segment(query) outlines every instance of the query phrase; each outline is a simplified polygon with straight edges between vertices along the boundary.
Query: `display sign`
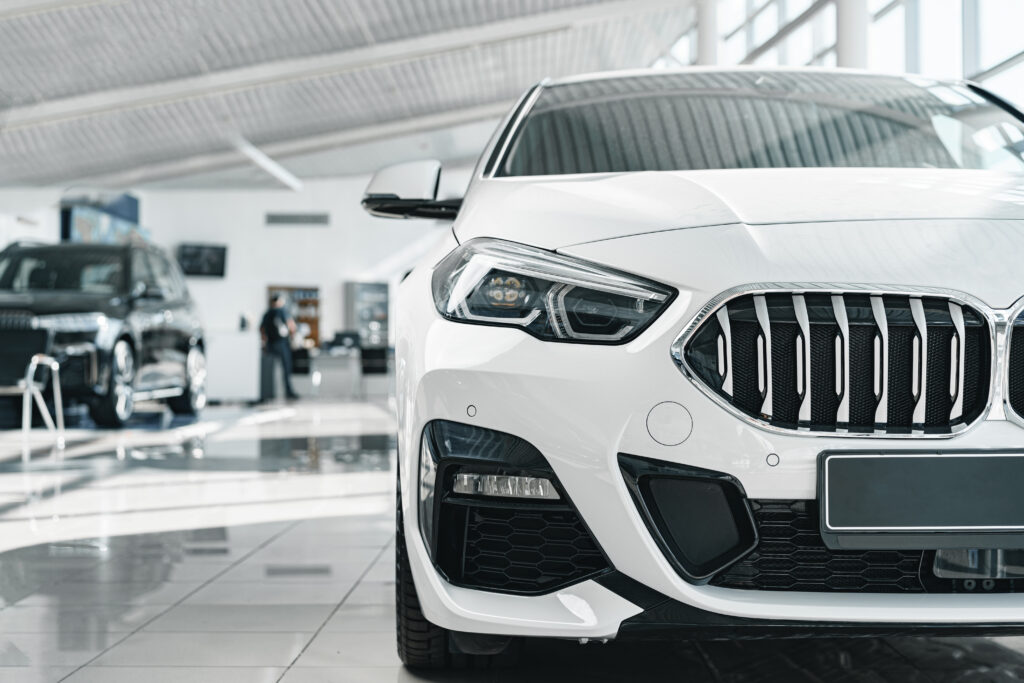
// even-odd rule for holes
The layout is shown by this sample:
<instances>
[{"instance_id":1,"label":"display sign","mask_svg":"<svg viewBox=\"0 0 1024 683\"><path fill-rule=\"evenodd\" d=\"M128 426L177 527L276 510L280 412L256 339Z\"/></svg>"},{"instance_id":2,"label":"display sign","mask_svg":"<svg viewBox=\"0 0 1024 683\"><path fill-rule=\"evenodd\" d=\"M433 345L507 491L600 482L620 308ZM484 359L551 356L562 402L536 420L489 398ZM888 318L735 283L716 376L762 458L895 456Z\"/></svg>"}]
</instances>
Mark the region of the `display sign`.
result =
<instances>
[{"instance_id":1,"label":"display sign","mask_svg":"<svg viewBox=\"0 0 1024 683\"><path fill-rule=\"evenodd\" d=\"M185 275L192 276L225 277L226 268L226 246L222 245L192 244L181 244L178 248L177 255L178 261Z\"/></svg>"}]
</instances>

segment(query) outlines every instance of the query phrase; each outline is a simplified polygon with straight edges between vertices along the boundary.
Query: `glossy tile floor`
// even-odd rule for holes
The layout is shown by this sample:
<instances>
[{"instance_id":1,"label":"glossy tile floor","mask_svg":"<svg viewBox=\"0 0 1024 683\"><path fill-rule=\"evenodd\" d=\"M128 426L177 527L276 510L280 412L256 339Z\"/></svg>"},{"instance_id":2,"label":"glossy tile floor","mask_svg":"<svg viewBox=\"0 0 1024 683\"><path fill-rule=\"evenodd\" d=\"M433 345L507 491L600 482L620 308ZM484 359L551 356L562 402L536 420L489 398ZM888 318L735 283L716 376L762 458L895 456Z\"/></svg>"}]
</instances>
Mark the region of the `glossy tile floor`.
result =
<instances>
[{"instance_id":1,"label":"glossy tile floor","mask_svg":"<svg viewBox=\"0 0 1024 683\"><path fill-rule=\"evenodd\" d=\"M664 681L749 683L754 681L995 682L1024 680L1024 639L899 639L764 641L737 643L615 643L599 645L536 641L525 644L519 668L422 677L403 671L394 652L393 601L393 420L386 404L342 403L249 409L211 408L201 423L175 423L156 412L119 434L79 430L63 459L52 458L41 435L33 436L31 461L23 466L17 434L0 435L0 538L0 683L28 681L110 682L301 682L376 683L386 681Z\"/></svg>"}]
</instances>

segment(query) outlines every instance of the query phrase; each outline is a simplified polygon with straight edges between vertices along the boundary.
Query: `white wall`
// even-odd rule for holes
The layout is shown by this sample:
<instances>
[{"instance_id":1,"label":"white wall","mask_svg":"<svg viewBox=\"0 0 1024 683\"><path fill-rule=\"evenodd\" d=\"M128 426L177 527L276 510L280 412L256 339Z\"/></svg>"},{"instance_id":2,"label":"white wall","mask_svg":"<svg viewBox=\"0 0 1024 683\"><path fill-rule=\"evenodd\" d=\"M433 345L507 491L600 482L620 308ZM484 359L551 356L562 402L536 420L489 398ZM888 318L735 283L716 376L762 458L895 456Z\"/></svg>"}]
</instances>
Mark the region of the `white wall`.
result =
<instances>
[{"instance_id":1,"label":"white wall","mask_svg":"<svg viewBox=\"0 0 1024 683\"><path fill-rule=\"evenodd\" d=\"M287 190L150 190L133 192L140 198L140 221L156 243L173 250L182 242L222 243L228 245L226 278L189 278L189 287L198 304L208 331L236 329L241 315L246 315L254 325L265 308L267 285L319 286L321 297L321 339L328 339L343 326L343 282L350 280L392 281L409 267L446 229L445 225L421 220L392 220L370 217L358 204L369 179L368 175L327 180L307 181L300 193ZM332 221L329 227L268 227L264 224L266 212L329 212ZM469 169L455 169L442 174L442 192L461 192L469 178Z\"/></svg>"},{"instance_id":2,"label":"white wall","mask_svg":"<svg viewBox=\"0 0 1024 683\"><path fill-rule=\"evenodd\" d=\"M45 242L55 242L60 240L60 227L59 202L62 191L58 189L15 188L0 191L0 249L15 240L27 240Z\"/></svg>"}]
</instances>

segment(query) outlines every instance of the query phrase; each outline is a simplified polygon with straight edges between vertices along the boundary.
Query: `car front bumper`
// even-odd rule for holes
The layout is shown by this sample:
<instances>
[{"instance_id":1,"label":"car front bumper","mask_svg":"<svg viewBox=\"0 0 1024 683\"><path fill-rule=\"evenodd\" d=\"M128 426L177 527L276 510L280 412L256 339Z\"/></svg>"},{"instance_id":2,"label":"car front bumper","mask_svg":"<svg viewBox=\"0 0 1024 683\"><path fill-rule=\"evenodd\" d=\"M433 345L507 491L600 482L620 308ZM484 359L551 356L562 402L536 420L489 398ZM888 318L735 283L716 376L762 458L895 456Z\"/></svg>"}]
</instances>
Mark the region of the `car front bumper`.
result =
<instances>
[{"instance_id":1,"label":"car front bumper","mask_svg":"<svg viewBox=\"0 0 1024 683\"><path fill-rule=\"evenodd\" d=\"M898 594L743 590L691 583L681 578L651 535L620 471L619 454L623 454L724 473L738 481L750 500L813 501L817 496L818 454L866 447L895 451L926 448L938 450L1003 449L1024 446L1024 429L1005 421L986 421L953 439L870 439L771 433L744 422L717 406L677 369L668 350L690 316L691 300L684 294L639 339L622 347L544 343L516 330L452 323L438 317L429 296L429 272L415 271L403 286L398 335L398 370L401 464L405 527L415 581L426 617L440 626L464 632L580 638L606 638L637 631L650 632L652 594L665 604L679 604L691 616L653 619L685 630L693 614L713 614L735 625L754 619L761 625L860 627L863 632L941 631L956 624L975 631L1012 630L1024 623L1024 594ZM543 454L614 570L648 592L645 599L600 577L540 596L511 595L453 586L435 571L419 532L415 501L420 441L425 426L432 420L450 420L508 433L528 441ZM693 424L684 442L670 447L654 439L648 423L652 409L666 401L684 406Z\"/></svg>"}]
</instances>

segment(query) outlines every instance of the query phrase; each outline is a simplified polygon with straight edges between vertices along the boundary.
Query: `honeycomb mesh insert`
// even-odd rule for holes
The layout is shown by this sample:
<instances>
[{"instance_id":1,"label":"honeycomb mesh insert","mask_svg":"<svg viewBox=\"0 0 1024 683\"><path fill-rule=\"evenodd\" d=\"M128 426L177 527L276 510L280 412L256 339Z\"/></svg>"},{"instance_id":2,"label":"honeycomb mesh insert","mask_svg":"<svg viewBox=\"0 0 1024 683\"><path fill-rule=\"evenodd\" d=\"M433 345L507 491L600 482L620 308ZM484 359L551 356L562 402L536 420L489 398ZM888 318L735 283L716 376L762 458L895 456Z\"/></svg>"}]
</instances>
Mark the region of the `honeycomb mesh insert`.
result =
<instances>
[{"instance_id":1,"label":"honeycomb mesh insert","mask_svg":"<svg viewBox=\"0 0 1024 683\"><path fill-rule=\"evenodd\" d=\"M714 577L712 585L732 588L775 591L893 593L925 592L925 588L918 576L924 551L833 551L826 547L820 535L816 501L750 501L759 533L759 544L753 552Z\"/></svg>"},{"instance_id":2,"label":"honeycomb mesh insert","mask_svg":"<svg viewBox=\"0 0 1024 683\"><path fill-rule=\"evenodd\" d=\"M463 570L460 583L467 586L506 591L537 593L574 583L607 569L607 561L574 511L561 509L542 510L507 507L496 508L472 506L467 516Z\"/></svg>"}]
</instances>

